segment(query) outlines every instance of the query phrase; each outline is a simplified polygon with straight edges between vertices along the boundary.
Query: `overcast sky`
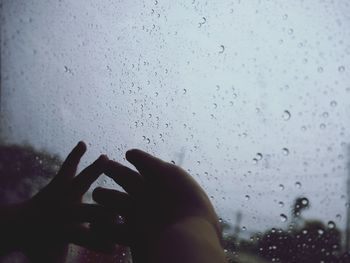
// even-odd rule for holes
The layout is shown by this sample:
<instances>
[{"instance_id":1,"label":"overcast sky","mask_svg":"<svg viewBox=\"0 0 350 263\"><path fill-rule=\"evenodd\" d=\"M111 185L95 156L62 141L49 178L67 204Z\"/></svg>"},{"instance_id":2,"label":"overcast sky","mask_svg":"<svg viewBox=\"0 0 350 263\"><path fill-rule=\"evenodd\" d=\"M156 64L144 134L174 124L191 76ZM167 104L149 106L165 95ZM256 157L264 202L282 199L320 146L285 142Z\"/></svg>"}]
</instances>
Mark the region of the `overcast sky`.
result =
<instances>
[{"instance_id":1,"label":"overcast sky","mask_svg":"<svg viewBox=\"0 0 350 263\"><path fill-rule=\"evenodd\" d=\"M86 165L102 152L120 161L128 148L138 147L181 165L191 173L208 192L221 216L234 224L237 211L243 212L243 225L251 231L271 226L287 226L289 220L282 222L280 214L289 216L291 203L298 196L308 196L312 207L305 217L334 221L341 227L345 224L347 146L350 136L350 8L348 0L330 1L198 1L178 1L166 0L144 1L67 1L51 1L3 0L1 19L1 138L10 143L28 143L64 157L79 140L85 140L90 147L82 165ZM110 180L99 182L111 186Z\"/></svg>"}]
</instances>

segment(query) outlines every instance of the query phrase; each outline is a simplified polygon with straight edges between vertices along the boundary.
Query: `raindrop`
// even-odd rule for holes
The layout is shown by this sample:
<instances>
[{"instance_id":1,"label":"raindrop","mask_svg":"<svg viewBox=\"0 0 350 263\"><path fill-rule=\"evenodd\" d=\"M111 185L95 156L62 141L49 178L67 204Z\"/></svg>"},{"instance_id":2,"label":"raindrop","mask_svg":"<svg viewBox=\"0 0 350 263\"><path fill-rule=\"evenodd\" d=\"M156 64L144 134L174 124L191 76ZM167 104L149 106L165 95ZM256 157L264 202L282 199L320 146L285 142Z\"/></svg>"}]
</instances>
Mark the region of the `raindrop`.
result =
<instances>
[{"instance_id":1,"label":"raindrop","mask_svg":"<svg viewBox=\"0 0 350 263\"><path fill-rule=\"evenodd\" d=\"M246 201L250 200L250 196L249 195L245 195L245 199Z\"/></svg>"},{"instance_id":2,"label":"raindrop","mask_svg":"<svg viewBox=\"0 0 350 263\"><path fill-rule=\"evenodd\" d=\"M301 202L303 206L306 206L304 207L308 206L309 202L310 201L306 198L302 198Z\"/></svg>"},{"instance_id":3,"label":"raindrop","mask_svg":"<svg viewBox=\"0 0 350 263\"><path fill-rule=\"evenodd\" d=\"M256 156L257 156L256 159L258 160L262 160L263 156L263 154L261 153L257 153Z\"/></svg>"},{"instance_id":4,"label":"raindrop","mask_svg":"<svg viewBox=\"0 0 350 263\"><path fill-rule=\"evenodd\" d=\"M183 89L183 94L186 94L187 92L187 90L185 89Z\"/></svg>"},{"instance_id":5,"label":"raindrop","mask_svg":"<svg viewBox=\"0 0 350 263\"><path fill-rule=\"evenodd\" d=\"M330 106L332 107L336 107L337 105L337 101L333 100L330 102Z\"/></svg>"},{"instance_id":6,"label":"raindrop","mask_svg":"<svg viewBox=\"0 0 350 263\"><path fill-rule=\"evenodd\" d=\"M288 31L288 34L291 35L295 32L294 31L291 27Z\"/></svg>"},{"instance_id":7,"label":"raindrop","mask_svg":"<svg viewBox=\"0 0 350 263\"><path fill-rule=\"evenodd\" d=\"M339 72L344 72L345 71L345 67L343 66L339 66L338 69Z\"/></svg>"},{"instance_id":8,"label":"raindrop","mask_svg":"<svg viewBox=\"0 0 350 263\"><path fill-rule=\"evenodd\" d=\"M282 222L286 222L288 219L288 217L284 214L280 214L280 219Z\"/></svg>"},{"instance_id":9,"label":"raindrop","mask_svg":"<svg viewBox=\"0 0 350 263\"><path fill-rule=\"evenodd\" d=\"M253 158L253 163L256 164L258 163L258 159L257 158Z\"/></svg>"},{"instance_id":10,"label":"raindrop","mask_svg":"<svg viewBox=\"0 0 350 263\"><path fill-rule=\"evenodd\" d=\"M324 230L322 229L318 229L318 233L319 235L323 235L324 234Z\"/></svg>"},{"instance_id":11,"label":"raindrop","mask_svg":"<svg viewBox=\"0 0 350 263\"><path fill-rule=\"evenodd\" d=\"M291 117L291 113L287 110L284 111L282 116L285 121L288 121Z\"/></svg>"},{"instance_id":12,"label":"raindrop","mask_svg":"<svg viewBox=\"0 0 350 263\"><path fill-rule=\"evenodd\" d=\"M323 112L322 116L325 118L328 118L329 117L329 113L327 112Z\"/></svg>"},{"instance_id":13,"label":"raindrop","mask_svg":"<svg viewBox=\"0 0 350 263\"><path fill-rule=\"evenodd\" d=\"M200 22L199 23L199 28L204 24L206 23L206 18L204 17L202 17L202 21Z\"/></svg>"},{"instance_id":14,"label":"raindrop","mask_svg":"<svg viewBox=\"0 0 350 263\"><path fill-rule=\"evenodd\" d=\"M329 221L328 224L327 223L329 229L333 229L337 226L336 225L333 221Z\"/></svg>"},{"instance_id":15,"label":"raindrop","mask_svg":"<svg viewBox=\"0 0 350 263\"><path fill-rule=\"evenodd\" d=\"M283 155L288 156L289 154L289 149L287 148L283 148L282 151Z\"/></svg>"},{"instance_id":16,"label":"raindrop","mask_svg":"<svg viewBox=\"0 0 350 263\"><path fill-rule=\"evenodd\" d=\"M302 185L301 182L297 181L296 183L295 181L295 186L299 189L300 189Z\"/></svg>"},{"instance_id":17,"label":"raindrop","mask_svg":"<svg viewBox=\"0 0 350 263\"><path fill-rule=\"evenodd\" d=\"M341 221L342 217L339 213L338 215L337 213L336 218L338 221Z\"/></svg>"},{"instance_id":18,"label":"raindrop","mask_svg":"<svg viewBox=\"0 0 350 263\"><path fill-rule=\"evenodd\" d=\"M280 207L284 207L284 202L280 201L279 200L278 204Z\"/></svg>"},{"instance_id":19,"label":"raindrop","mask_svg":"<svg viewBox=\"0 0 350 263\"><path fill-rule=\"evenodd\" d=\"M225 49L225 46L224 45L220 45L221 50L219 52L220 54L224 53Z\"/></svg>"},{"instance_id":20,"label":"raindrop","mask_svg":"<svg viewBox=\"0 0 350 263\"><path fill-rule=\"evenodd\" d=\"M287 20L288 18L288 14L284 14L283 16L283 20Z\"/></svg>"},{"instance_id":21,"label":"raindrop","mask_svg":"<svg viewBox=\"0 0 350 263\"><path fill-rule=\"evenodd\" d=\"M279 184L280 191L281 189L283 191L285 188L283 184Z\"/></svg>"},{"instance_id":22,"label":"raindrop","mask_svg":"<svg viewBox=\"0 0 350 263\"><path fill-rule=\"evenodd\" d=\"M247 228L244 226L242 226L242 231L246 231Z\"/></svg>"},{"instance_id":23,"label":"raindrop","mask_svg":"<svg viewBox=\"0 0 350 263\"><path fill-rule=\"evenodd\" d=\"M327 126L323 123L320 124L320 129L324 130L326 127Z\"/></svg>"}]
</instances>

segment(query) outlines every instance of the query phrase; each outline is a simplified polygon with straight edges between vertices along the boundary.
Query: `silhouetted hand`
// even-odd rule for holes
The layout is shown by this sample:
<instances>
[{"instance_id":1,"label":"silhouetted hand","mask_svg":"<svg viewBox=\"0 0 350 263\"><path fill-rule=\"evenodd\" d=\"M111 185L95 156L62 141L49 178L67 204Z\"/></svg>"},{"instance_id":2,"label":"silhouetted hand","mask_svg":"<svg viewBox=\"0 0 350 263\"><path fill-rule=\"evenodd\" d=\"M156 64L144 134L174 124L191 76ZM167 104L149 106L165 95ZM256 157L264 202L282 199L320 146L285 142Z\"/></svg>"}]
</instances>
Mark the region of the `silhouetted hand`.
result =
<instances>
[{"instance_id":1,"label":"silhouetted hand","mask_svg":"<svg viewBox=\"0 0 350 263\"><path fill-rule=\"evenodd\" d=\"M96 188L93 193L93 198L97 203L112 209L125 216L126 226L124 233L124 241L127 240L132 250L133 262L203 262L197 254L206 252L198 250L214 250L208 258L213 259L217 262L225 262L220 244L221 234L217 216L206 194L188 173L179 167L161 160L139 150L131 150L126 153L126 159L136 167L138 172L113 161L109 161L105 173L121 186L126 192L102 188ZM184 244L191 243L189 251L183 251L179 242Z\"/></svg>"},{"instance_id":2,"label":"silhouetted hand","mask_svg":"<svg viewBox=\"0 0 350 263\"><path fill-rule=\"evenodd\" d=\"M102 155L92 164L83 170L79 175L75 176L78 164L82 156L86 150L86 145L81 141L72 151L68 156L57 175L49 184L30 200L24 203L7 207L1 209L1 214L0 225L3 236L0 238L2 251L7 246L7 250L22 250L33 262L60 262L65 255L66 248L68 243L73 243L97 250L109 250L113 248L112 242L104 240L102 236L87 225L82 223L93 223L97 225L113 221L113 215L108 211L99 205L85 204L81 203L82 197L89 188L92 183L102 174L108 161L107 157Z\"/></svg>"}]
</instances>

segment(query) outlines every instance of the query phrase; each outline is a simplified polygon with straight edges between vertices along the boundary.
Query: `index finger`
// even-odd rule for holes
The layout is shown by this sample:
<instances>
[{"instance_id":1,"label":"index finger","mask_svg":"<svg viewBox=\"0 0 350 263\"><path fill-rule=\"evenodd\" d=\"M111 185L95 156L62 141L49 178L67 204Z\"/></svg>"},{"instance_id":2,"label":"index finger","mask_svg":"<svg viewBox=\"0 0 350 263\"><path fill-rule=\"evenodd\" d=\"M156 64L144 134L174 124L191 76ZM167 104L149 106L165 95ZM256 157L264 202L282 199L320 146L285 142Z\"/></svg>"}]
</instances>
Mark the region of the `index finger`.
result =
<instances>
[{"instance_id":1,"label":"index finger","mask_svg":"<svg viewBox=\"0 0 350 263\"><path fill-rule=\"evenodd\" d=\"M76 172L78 164L79 164L81 158L85 152L86 150L86 146L84 142L80 141L73 149L67 157L66 159L62 165L58 173L55 178L56 181L65 181L70 179L73 178Z\"/></svg>"},{"instance_id":2,"label":"index finger","mask_svg":"<svg viewBox=\"0 0 350 263\"><path fill-rule=\"evenodd\" d=\"M96 161L87 167L78 175L73 179L72 184L72 193L74 198L79 198L88 191L88 190L93 182L104 172L105 168L105 166L108 162L108 157L105 155L101 155Z\"/></svg>"},{"instance_id":3,"label":"index finger","mask_svg":"<svg viewBox=\"0 0 350 263\"><path fill-rule=\"evenodd\" d=\"M147 178L151 175L157 174L161 170L165 168L166 167L168 163L141 150L137 149L133 149L126 152L126 158L129 162L133 164L140 173Z\"/></svg>"}]
</instances>

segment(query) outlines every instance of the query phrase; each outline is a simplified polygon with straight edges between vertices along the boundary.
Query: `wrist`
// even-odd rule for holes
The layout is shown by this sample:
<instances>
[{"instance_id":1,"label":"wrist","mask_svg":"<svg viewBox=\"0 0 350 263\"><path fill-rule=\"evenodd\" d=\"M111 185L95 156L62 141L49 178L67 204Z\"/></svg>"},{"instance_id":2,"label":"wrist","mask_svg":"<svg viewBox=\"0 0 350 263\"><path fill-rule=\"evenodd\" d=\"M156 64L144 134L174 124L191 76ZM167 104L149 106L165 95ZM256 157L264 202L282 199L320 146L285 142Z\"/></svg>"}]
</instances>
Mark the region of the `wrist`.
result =
<instances>
[{"instance_id":1,"label":"wrist","mask_svg":"<svg viewBox=\"0 0 350 263\"><path fill-rule=\"evenodd\" d=\"M187 232L190 234L194 234L194 233L199 235L203 234L216 240L220 243L221 239L221 234L216 224L213 223L205 218L197 216L190 216L192 217L187 217L180 220L167 227L163 230L161 235L174 234L178 232Z\"/></svg>"},{"instance_id":2,"label":"wrist","mask_svg":"<svg viewBox=\"0 0 350 263\"><path fill-rule=\"evenodd\" d=\"M201 217L187 217L167 227L161 232L157 241L151 253L153 260L150 262L163 262L167 258L171 258L170 262L196 262L225 262L225 257L221 245L221 241L220 237L217 233L216 227L206 219Z\"/></svg>"}]
</instances>

